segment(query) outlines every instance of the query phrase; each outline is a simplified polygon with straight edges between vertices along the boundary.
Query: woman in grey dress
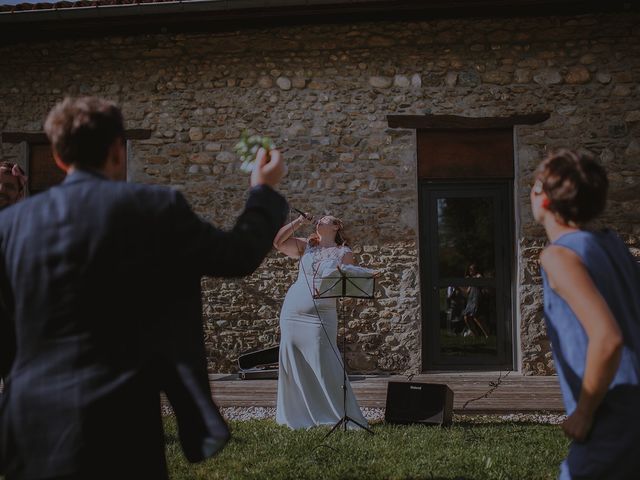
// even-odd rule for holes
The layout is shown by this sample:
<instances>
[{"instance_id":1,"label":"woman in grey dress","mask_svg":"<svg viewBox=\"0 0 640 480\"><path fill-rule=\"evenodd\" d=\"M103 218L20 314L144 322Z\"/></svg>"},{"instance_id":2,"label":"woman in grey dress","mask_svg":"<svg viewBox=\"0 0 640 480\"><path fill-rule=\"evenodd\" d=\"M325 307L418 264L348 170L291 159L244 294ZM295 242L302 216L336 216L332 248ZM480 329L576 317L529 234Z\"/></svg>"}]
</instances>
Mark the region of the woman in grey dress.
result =
<instances>
[{"instance_id":1,"label":"woman in grey dress","mask_svg":"<svg viewBox=\"0 0 640 480\"><path fill-rule=\"evenodd\" d=\"M341 264L354 264L353 252L346 244L342 222L334 216L322 216L316 224L315 232L308 239L293 237L295 230L303 225L311 223L310 217L301 216L281 229L274 240L274 246L289 257L299 259L299 268L297 280L288 290L280 313L280 325L281 333L276 418L277 422L294 429L307 428L319 425L333 425L341 419L345 412L342 387L343 383L343 372L342 361L337 345L337 320L336 299L314 299L313 294L319 286L323 272ZM346 414L362 425L367 425L347 380ZM348 427L355 428L355 424L349 423Z\"/></svg>"}]
</instances>

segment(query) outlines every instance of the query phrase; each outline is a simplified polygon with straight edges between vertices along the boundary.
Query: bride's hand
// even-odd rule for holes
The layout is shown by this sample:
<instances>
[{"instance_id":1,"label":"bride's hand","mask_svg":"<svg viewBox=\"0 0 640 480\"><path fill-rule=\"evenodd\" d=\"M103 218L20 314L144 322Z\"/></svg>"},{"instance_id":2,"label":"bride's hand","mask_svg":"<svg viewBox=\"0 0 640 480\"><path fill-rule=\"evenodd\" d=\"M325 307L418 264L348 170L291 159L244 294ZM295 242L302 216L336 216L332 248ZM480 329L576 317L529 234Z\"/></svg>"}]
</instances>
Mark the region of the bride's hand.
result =
<instances>
[{"instance_id":1,"label":"bride's hand","mask_svg":"<svg viewBox=\"0 0 640 480\"><path fill-rule=\"evenodd\" d=\"M305 215L299 215L298 220L300 225L308 225L313 223L313 217L310 213L305 213Z\"/></svg>"}]
</instances>

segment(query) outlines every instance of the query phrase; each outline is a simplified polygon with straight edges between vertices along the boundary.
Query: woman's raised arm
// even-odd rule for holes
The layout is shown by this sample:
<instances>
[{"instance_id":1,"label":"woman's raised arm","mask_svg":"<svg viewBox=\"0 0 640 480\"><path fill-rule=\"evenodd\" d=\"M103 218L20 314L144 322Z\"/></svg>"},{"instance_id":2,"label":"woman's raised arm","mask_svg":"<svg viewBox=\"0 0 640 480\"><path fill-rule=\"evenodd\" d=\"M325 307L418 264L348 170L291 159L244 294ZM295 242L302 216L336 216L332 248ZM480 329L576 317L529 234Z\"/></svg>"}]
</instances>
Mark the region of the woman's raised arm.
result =
<instances>
[{"instance_id":1,"label":"woman's raised arm","mask_svg":"<svg viewBox=\"0 0 640 480\"><path fill-rule=\"evenodd\" d=\"M273 245L277 250L292 258L299 258L303 253L306 247L307 243L306 239L293 237L293 233L302 225L312 223L309 219L301 215L300 216L280 229L274 238Z\"/></svg>"}]
</instances>

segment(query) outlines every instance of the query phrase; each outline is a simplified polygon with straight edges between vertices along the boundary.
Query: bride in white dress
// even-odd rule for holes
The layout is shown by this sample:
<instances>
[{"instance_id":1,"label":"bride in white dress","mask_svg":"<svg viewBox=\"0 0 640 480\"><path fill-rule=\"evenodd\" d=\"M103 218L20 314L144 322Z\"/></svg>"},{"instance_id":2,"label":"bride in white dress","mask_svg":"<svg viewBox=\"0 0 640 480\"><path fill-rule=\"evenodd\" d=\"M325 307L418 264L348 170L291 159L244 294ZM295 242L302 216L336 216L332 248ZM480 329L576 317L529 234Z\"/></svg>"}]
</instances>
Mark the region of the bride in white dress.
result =
<instances>
[{"instance_id":1,"label":"bride in white dress","mask_svg":"<svg viewBox=\"0 0 640 480\"><path fill-rule=\"evenodd\" d=\"M280 314L281 339L280 344L276 421L293 429L307 428L319 425L333 425L343 417L344 413L342 358L337 346L337 318L336 299L314 299L312 293L320 285L320 274L332 266L343 264L354 264L353 253L346 244L341 220L331 216L324 216L316 223L316 232L307 239L293 237L294 231L302 225L312 223L303 215L280 229L274 241L274 247L291 258L300 258L297 281L288 289ZM346 414L361 425L368 427L347 379ZM348 428L357 428L352 422L348 422Z\"/></svg>"}]
</instances>

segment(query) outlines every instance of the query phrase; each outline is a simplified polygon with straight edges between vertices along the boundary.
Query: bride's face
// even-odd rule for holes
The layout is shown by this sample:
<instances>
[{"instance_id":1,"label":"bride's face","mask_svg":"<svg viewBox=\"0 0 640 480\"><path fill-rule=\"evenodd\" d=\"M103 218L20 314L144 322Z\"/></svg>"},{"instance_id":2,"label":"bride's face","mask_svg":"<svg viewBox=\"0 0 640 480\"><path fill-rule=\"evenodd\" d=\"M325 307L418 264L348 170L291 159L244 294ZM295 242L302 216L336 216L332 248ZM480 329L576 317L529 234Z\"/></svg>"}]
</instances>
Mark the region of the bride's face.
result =
<instances>
[{"instance_id":1,"label":"bride's face","mask_svg":"<svg viewBox=\"0 0 640 480\"><path fill-rule=\"evenodd\" d=\"M318 221L316 225L316 230L317 234L323 237L331 236L335 237L336 232L340 229L335 218L330 216L322 216Z\"/></svg>"}]
</instances>

